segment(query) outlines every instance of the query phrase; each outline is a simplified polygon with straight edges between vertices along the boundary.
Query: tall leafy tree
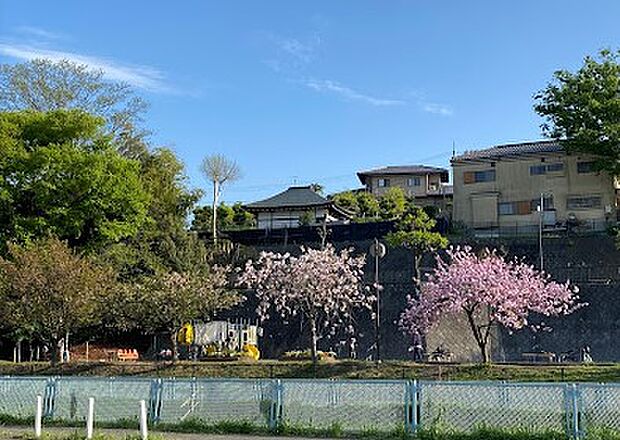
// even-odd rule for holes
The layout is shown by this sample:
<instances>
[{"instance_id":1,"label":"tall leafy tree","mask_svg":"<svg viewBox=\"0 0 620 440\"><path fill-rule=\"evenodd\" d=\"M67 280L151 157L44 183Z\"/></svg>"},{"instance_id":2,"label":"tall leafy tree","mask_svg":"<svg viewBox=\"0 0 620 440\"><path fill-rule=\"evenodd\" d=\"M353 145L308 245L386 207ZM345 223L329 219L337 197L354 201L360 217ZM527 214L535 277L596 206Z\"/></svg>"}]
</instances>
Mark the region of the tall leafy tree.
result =
<instances>
[{"instance_id":1,"label":"tall leafy tree","mask_svg":"<svg viewBox=\"0 0 620 440\"><path fill-rule=\"evenodd\" d=\"M448 240L439 233L434 230L436 224L435 220L428 215L423 208L409 203L406 211L398 222L395 231L387 234L385 238L388 243L392 246L402 246L410 250L413 254L414 268L414 282L418 289L421 282L421 262L426 254L445 248L448 244Z\"/></svg>"},{"instance_id":2,"label":"tall leafy tree","mask_svg":"<svg viewBox=\"0 0 620 440\"><path fill-rule=\"evenodd\" d=\"M545 134L550 137L560 139L569 151L588 153L600 157L596 163L599 169L608 171L611 175L620 175L620 64L618 63L620 51L603 50L597 58L586 57L582 67L575 72L560 70L555 72L553 81L543 90L535 96L536 100L535 110L546 119L542 127Z\"/></svg>"},{"instance_id":3,"label":"tall leafy tree","mask_svg":"<svg viewBox=\"0 0 620 440\"><path fill-rule=\"evenodd\" d=\"M142 140L147 133L139 127L142 121L142 116L147 106L144 100L135 94L132 88L127 83L107 81L103 71L67 60L54 61L46 59L34 59L23 64L0 64L0 110L8 111L31 110L42 112L61 110L79 109L105 119L108 130L116 139L116 145L125 153L133 157L144 152Z\"/></svg>"},{"instance_id":4,"label":"tall leafy tree","mask_svg":"<svg viewBox=\"0 0 620 440\"><path fill-rule=\"evenodd\" d=\"M78 110L58 110L45 113L31 111L0 113L0 137L3 141L0 147L3 157L0 161L0 239L3 244L9 240L26 241L30 239L53 234L69 242L73 246L96 247L135 235L146 220L148 197L140 180L139 163L121 156L115 149L109 137L101 135L102 120Z\"/></svg>"},{"instance_id":5,"label":"tall leafy tree","mask_svg":"<svg viewBox=\"0 0 620 440\"><path fill-rule=\"evenodd\" d=\"M51 351L53 362L57 361L59 341L69 333L100 322L102 301L116 286L114 275L110 270L97 266L87 257L81 256L70 249L66 243L54 238L45 238L22 246L15 244L10 245L6 259L0 258L0 307L3 323L14 330L18 330L42 341L48 345Z\"/></svg>"},{"instance_id":6,"label":"tall leafy tree","mask_svg":"<svg viewBox=\"0 0 620 440\"><path fill-rule=\"evenodd\" d=\"M477 255L469 247L449 249L446 260L437 256L437 267L423 285L421 295L413 295L408 298L408 306L401 316L400 326L409 335L416 338L424 334L444 316L452 314L464 314L468 321L471 332L479 347L482 361L486 363L490 360L488 343L494 328L501 326L514 330L529 326L529 318L532 313L547 316L569 315L579 307L576 287L551 281L548 275L520 261L507 261L494 251L487 252Z\"/></svg>"}]
</instances>

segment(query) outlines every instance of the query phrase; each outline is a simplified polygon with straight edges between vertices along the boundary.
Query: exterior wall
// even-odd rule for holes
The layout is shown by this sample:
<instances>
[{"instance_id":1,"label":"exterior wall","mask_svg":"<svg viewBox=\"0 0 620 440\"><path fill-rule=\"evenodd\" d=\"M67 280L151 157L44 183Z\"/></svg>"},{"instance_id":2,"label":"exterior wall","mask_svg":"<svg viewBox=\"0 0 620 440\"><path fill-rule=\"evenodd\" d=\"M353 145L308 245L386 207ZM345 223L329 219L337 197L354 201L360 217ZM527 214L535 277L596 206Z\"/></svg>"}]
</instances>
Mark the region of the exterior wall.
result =
<instances>
[{"instance_id":1,"label":"exterior wall","mask_svg":"<svg viewBox=\"0 0 620 440\"><path fill-rule=\"evenodd\" d=\"M298 209L296 210L285 210L269 212L257 212L257 229L263 229L293 228L301 225L300 221L309 211L312 215L313 222L321 221L327 214L327 209L323 208L307 210Z\"/></svg>"},{"instance_id":2,"label":"exterior wall","mask_svg":"<svg viewBox=\"0 0 620 440\"><path fill-rule=\"evenodd\" d=\"M434 174L421 174L375 175L367 177L366 187L371 193L377 196L381 196L391 187L398 187L404 190L405 194L409 196L422 198L428 195L436 195L441 194L441 175L438 173ZM408 179L420 178L420 186L408 186ZM390 183L389 187L379 187L379 179L389 179Z\"/></svg>"},{"instance_id":3,"label":"exterior wall","mask_svg":"<svg viewBox=\"0 0 620 440\"><path fill-rule=\"evenodd\" d=\"M607 223L614 222L616 217L616 193L613 179L607 174L598 172L578 173L577 163L591 161L591 157L580 155L569 155L556 153L516 159L503 159L494 161L466 162L454 162L454 196L453 219L473 228L495 228L527 231L529 227L535 232L540 220L539 214L536 210L537 202L532 203L529 210L525 207L527 201L539 200L542 193L552 197L553 205L545 207L544 220L546 227L566 225L567 220L574 218L583 225L595 229L604 229ZM576 196L590 197L595 196L601 198L600 206L588 208L568 207L567 200ZM471 172L495 170L495 180L486 182L464 183L471 180ZM563 163L563 169L558 171L548 171L540 175L532 175L530 170L532 166L545 166ZM516 213L501 212L499 204L515 202Z\"/></svg>"}]
</instances>

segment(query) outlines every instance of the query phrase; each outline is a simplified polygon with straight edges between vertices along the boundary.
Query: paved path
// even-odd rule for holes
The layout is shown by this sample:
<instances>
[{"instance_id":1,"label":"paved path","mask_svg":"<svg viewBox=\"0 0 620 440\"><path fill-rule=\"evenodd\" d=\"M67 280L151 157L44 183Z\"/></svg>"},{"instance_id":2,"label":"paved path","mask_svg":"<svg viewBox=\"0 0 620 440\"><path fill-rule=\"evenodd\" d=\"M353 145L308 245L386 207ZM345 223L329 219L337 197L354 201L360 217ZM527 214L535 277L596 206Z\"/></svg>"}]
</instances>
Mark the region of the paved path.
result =
<instances>
[{"instance_id":1,"label":"paved path","mask_svg":"<svg viewBox=\"0 0 620 440\"><path fill-rule=\"evenodd\" d=\"M297 440L310 440L306 438L290 437L272 437L244 435L220 435L204 434L168 433L156 431L152 431L154 438L162 438L166 440L259 440L274 439ZM0 426L0 440L23 440L24 436L34 434L33 428L27 427L8 427ZM123 439L128 435L136 436L139 433L135 430L97 429L95 433L100 433ZM60 428L44 427L43 433L64 434L69 434L77 431L83 433L85 429L75 428ZM331 440L323 438L320 440Z\"/></svg>"}]
</instances>

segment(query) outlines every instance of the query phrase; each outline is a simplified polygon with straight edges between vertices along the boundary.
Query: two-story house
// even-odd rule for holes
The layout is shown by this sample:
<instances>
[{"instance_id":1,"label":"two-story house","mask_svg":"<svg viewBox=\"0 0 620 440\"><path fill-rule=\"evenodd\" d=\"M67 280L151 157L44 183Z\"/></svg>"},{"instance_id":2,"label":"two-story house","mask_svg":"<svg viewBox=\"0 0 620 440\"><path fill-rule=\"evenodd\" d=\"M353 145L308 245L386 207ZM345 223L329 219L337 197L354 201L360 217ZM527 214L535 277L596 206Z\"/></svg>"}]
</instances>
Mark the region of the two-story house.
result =
<instances>
[{"instance_id":1,"label":"two-story house","mask_svg":"<svg viewBox=\"0 0 620 440\"><path fill-rule=\"evenodd\" d=\"M348 221L351 215L339 208L331 201L325 198L316 192L309 186L293 186L280 193L266 199L245 205L244 208L256 216L258 229L293 228L306 225Z\"/></svg>"},{"instance_id":2,"label":"two-story house","mask_svg":"<svg viewBox=\"0 0 620 440\"><path fill-rule=\"evenodd\" d=\"M389 166L356 173L368 192L380 197L390 188L395 187L401 188L407 196L414 198L418 204L423 206L432 205L443 207L451 205L452 193L452 186L447 184L449 180L449 170L442 168L420 165L413 165L409 166Z\"/></svg>"},{"instance_id":3,"label":"two-story house","mask_svg":"<svg viewBox=\"0 0 620 440\"><path fill-rule=\"evenodd\" d=\"M466 152L452 159L454 195L453 219L477 230L529 233L537 231L541 222L545 228L570 228L576 226L594 230L602 230L616 221L616 192L615 181L608 173L595 171L593 157L579 153L568 154L557 141L535 141L495 146L487 149ZM541 200L544 209L540 213Z\"/></svg>"}]
</instances>

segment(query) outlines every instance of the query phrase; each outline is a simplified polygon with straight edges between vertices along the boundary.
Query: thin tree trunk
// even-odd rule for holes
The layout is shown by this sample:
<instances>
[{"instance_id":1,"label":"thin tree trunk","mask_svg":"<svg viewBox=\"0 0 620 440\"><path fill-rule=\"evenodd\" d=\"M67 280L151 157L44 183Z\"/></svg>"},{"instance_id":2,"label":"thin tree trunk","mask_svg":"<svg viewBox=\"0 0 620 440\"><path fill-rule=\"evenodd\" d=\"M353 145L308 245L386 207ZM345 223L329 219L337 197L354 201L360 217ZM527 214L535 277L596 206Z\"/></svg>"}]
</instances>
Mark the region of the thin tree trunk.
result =
<instances>
[{"instance_id":1,"label":"thin tree trunk","mask_svg":"<svg viewBox=\"0 0 620 440\"><path fill-rule=\"evenodd\" d=\"M52 365L56 365L59 361L58 357L59 353L58 344L59 340L57 338L53 338L51 339L50 348L50 361Z\"/></svg>"},{"instance_id":2,"label":"thin tree trunk","mask_svg":"<svg viewBox=\"0 0 620 440\"><path fill-rule=\"evenodd\" d=\"M488 351L487 342L485 341L478 341L478 345L479 347L482 360L482 363L487 364L490 362Z\"/></svg>"},{"instance_id":3,"label":"thin tree trunk","mask_svg":"<svg viewBox=\"0 0 620 440\"><path fill-rule=\"evenodd\" d=\"M178 358L178 348L177 333L174 327L170 332L171 336L172 356L172 360L177 362Z\"/></svg>"},{"instance_id":4,"label":"thin tree trunk","mask_svg":"<svg viewBox=\"0 0 620 440\"><path fill-rule=\"evenodd\" d=\"M421 267L420 269L421 261L421 256L419 256L414 253L414 284L416 289L416 293L419 295L421 284Z\"/></svg>"},{"instance_id":5,"label":"thin tree trunk","mask_svg":"<svg viewBox=\"0 0 620 440\"><path fill-rule=\"evenodd\" d=\"M310 318L311 334L311 355L313 364L316 366L317 362L318 362L317 343L318 338L315 320L314 318Z\"/></svg>"},{"instance_id":6,"label":"thin tree trunk","mask_svg":"<svg viewBox=\"0 0 620 440\"><path fill-rule=\"evenodd\" d=\"M213 182L213 187L214 193L213 191L212 222L212 237L215 246L217 243L217 208L219 192L219 183L216 179Z\"/></svg>"},{"instance_id":7,"label":"thin tree trunk","mask_svg":"<svg viewBox=\"0 0 620 440\"><path fill-rule=\"evenodd\" d=\"M475 309L470 310L465 311L471 329L480 351L482 363L486 364L490 362L488 351L488 339L490 332L490 323L488 324L487 329L483 334L480 327L476 324L474 316Z\"/></svg>"}]
</instances>

